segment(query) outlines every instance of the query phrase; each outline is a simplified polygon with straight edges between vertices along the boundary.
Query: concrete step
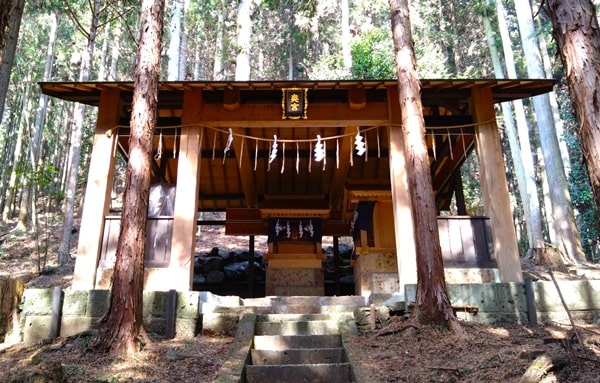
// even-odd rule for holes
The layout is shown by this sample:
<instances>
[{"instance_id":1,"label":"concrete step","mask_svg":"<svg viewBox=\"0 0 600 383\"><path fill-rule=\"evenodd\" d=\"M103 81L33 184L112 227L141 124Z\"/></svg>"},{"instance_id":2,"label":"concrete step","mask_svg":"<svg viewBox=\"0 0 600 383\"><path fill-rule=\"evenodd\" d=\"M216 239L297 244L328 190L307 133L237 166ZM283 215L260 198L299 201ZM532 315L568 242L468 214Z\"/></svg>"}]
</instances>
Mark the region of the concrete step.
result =
<instances>
[{"instance_id":1,"label":"concrete step","mask_svg":"<svg viewBox=\"0 0 600 383\"><path fill-rule=\"evenodd\" d=\"M313 320L311 321L293 321L271 322L257 322L256 324L255 335L316 335L339 334L340 332L337 321L327 320Z\"/></svg>"},{"instance_id":2,"label":"concrete step","mask_svg":"<svg viewBox=\"0 0 600 383\"><path fill-rule=\"evenodd\" d=\"M275 306L262 306L244 307L248 310L259 315L268 314L336 314L351 313L357 308L365 306L330 305L323 306L315 305L317 306L309 305L277 305Z\"/></svg>"},{"instance_id":3,"label":"concrete step","mask_svg":"<svg viewBox=\"0 0 600 383\"><path fill-rule=\"evenodd\" d=\"M301 349L306 348L337 348L342 347L341 335L256 335L254 338L254 349L271 350Z\"/></svg>"},{"instance_id":4,"label":"concrete step","mask_svg":"<svg viewBox=\"0 0 600 383\"><path fill-rule=\"evenodd\" d=\"M246 383L274 383L278 382L291 383L315 383L319 382L332 383L346 383L351 382L351 368L349 363L333 363L329 364L276 365L246 365Z\"/></svg>"},{"instance_id":5,"label":"concrete step","mask_svg":"<svg viewBox=\"0 0 600 383\"><path fill-rule=\"evenodd\" d=\"M333 315L324 313L312 314L287 314L261 314L257 315L257 322L274 322L297 321L307 321L328 320L337 319L340 317L337 315Z\"/></svg>"},{"instance_id":6,"label":"concrete step","mask_svg":"<svg viewBox=\"0 0 600 383\"><path fill-rule=\"evenodd\" d=\"M307 364L340 363L344 362L344 348L317 348L274 350L261 350L255 349L251 350L251 359L253 365L272 365L295 364Z\"/></svg>"},{"instance_id":7,"label":"concrete step","mask_svg":"<svg viewBox=\"0 0 600 383\"><path fill-rule=\"evenodd\" d=\"M267 296L269 297L243 299L243 305L246 306L261 307L284 306L301 306L305 307L322 306L332 306L359 307L368 306L368 304L364 297L360 296Z\"/></svg>"}]
</instances>

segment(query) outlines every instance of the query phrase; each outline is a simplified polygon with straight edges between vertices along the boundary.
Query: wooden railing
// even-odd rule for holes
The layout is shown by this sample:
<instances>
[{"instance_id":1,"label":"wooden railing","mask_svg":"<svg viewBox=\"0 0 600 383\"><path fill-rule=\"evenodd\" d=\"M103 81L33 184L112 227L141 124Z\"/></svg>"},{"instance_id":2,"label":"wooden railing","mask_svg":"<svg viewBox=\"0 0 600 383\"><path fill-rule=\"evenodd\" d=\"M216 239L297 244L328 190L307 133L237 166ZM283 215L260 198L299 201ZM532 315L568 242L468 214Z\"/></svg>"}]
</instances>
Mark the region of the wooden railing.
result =
<instances>
[{"instance_id":1,"label":"wooden railing","mask_svg":"<svg viewBox=\"0 0 600 383\"><path fill-rule=\"evenodd\" d=\"M496 267L496 261L494 253L490 223L489 217L467 216L438 216L438 225L440 237L440 243L445 267L450 268L460 267L469 268L485 268Z\"/></svg>"},{"instance_id":2,"label":"wooden railing","mask_svg":"<svg viewBox=\"0 0 600 383\"><path fill-rule=\"evenodd\" d=\"M147 237L144 262L145 267L167 267L170 260L173 216L159 216L157 217L147 217L146 232ZM105 216L103 239L99 266L105 268L112 268L114 265L121 220L121 216Z\"/></svg>"}]
</instances>

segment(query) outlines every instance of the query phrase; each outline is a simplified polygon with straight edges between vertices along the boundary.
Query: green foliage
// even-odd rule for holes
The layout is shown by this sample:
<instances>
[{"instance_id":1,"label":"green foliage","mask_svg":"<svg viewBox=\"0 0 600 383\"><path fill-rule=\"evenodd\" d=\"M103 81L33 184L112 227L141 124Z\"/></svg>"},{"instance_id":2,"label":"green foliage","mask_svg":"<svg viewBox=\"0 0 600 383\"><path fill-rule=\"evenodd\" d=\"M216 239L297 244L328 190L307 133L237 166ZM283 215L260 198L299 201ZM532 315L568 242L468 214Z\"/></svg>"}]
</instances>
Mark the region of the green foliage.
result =
<instances>
[{"instance_id":1,"label":"green foliage","mask_svg":"<svg viewBox=\"0 0 600 383\"><path fill-rule=\"evenodd\" d=\"M594 262L599 262L600 260L596 254L600 234L598 218L598 206L596 206L593 193L591 187L587 170L581 156L571 159L571 170L569 176L569 188L573 206L576 211L576 219L581 239L583 249L588 259ZM574 137L568 137L567 142L572 152L581 154L580 142Z\"/></svg>"},{"instance_id":2,"label":"green foliage","mask_svg":"<svg viewBox=\"0 0 600 383\"><path fill-rule=\"evenodd\" d=\"M395 78L396 74L394 60L394 51L391 33L382 29L374 29L363 34L353 42L351 47L352 61L351 75L353 79L388 79Z\"/></svg>"}]
</instances>

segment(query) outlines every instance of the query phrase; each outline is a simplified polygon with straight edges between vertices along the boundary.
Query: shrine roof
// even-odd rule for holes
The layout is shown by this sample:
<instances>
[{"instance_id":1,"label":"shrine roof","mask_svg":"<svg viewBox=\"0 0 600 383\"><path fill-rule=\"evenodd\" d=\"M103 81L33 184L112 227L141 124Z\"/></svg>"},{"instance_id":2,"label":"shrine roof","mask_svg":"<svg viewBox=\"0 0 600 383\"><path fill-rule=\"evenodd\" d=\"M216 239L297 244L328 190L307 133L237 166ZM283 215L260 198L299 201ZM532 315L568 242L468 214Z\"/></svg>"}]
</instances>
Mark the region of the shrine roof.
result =
<instances>
[{"instance_id":1,"label":"shrine roof","mask_svg":"<svg viewBox=\"0 0 600 383\"><path fill-rule=\"evenodd\" d=\"M306 88L315 93L329 93L329 97L336 97L335 90L341 90L359 87L368 90L384 90L388 87L397 86L397 80L311 80L289 81L254 81L246 82L224 81L163 81L159 83L159 103L163 101L162 95L171 102L181 101L184 89L197 88L209 91L221 91L225 89L238 89L242 91L250 91L258 96L269 97L269 91L279 91L284 88L295 87ZM463 93L466 97L470 88L476 86L491 88L495 103L530 97L552 91L556 80L550 79L420 79L423 97L432 94L438 94L453 95L459 98ZM134 83L130 81L109 82L105 81L95 81L91 82L39 82L43 94L62 99L97 106L99 101L101 91L109 88L118 89L125 94L133 92Z\"/></svg>"}]
</instances>

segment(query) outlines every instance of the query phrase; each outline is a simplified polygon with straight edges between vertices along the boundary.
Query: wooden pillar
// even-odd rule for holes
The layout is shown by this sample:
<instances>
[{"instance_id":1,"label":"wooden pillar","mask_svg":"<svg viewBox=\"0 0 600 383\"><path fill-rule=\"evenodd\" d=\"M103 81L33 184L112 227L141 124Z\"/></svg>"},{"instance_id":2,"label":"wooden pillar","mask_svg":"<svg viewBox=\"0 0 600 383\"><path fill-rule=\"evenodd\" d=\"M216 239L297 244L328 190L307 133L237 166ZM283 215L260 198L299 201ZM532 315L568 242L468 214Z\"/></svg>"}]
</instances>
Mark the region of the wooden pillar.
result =
<instances>
[{"instance_id":1,"label":"wooden pillar","mask_svg":"<svg viewBox=\"0 0 600 383\"><path fill-rule=\"evenodd\" d=\"M402 132L398 88L394 86L388 88L388 103L390 119L393 125L389 129L389 162L394 224L395 241L399 280L399 294L404 299L404 285L417 283L416 248L413 218L406 159Z\"/></svg>"},{"instance_id":2,"label":"wooden pillar","mask_svg":"<svg viewBox=\"0 0 600 383\"><path fill-rule=\"evenodd\" d=\"M114 175L115 159L114 155L116 134L107 134L108 131L118 125L121 108L120 90L110 88L102 91L99 104L97 122L96 126L85 194L78 245L77 255L72 286L76 289L91 289L95 288L96 270L100 255L104 225L104 218L109 209Z\"/></svg>"},{"instance_id":3,"label":"wooden pillar","mask_svg":"<svg viewBox=\"0 0 600 383\"><path fill-rule=\"evenodd\" d=\"M249 258L248 281L248 297L253 298L255 294L254 292L255 278L255 266L254 262L255 258L255 236L250 234L249 239Z\"/></svg>"},{"instance_id":4,"label":"wooden pillar","mask_svg":"<svg viewBox=\"0 0 600 383\"><path fill-rule=\"evenodd\" d=\"M181 291L191 290L193 279L194 253L196 236L201 150L201 140L204 128L197 126L188 126L181 129L180 150L178 160L176 195L175 200L171 257L169 267L169 280L165 282L165 288ZM202 88L186 88L184 92L182 123L183 126L201 122Z\"/></svg>"},{"instance_id":5,"label":"wooden pillar","mask_svg":"<svg viewBox=\"0 0 600 383\"><path fill-rule=\"evenodd\" d=\"M484 204L484 212L490 219L494 244L494 249L500 275L501 282L523 282L517 239L512 217L504 159L503 158L499 135L495 121L495 115L491 90L490 88L473 87L471 95L471 111L474 121L477 125L475 130L477 154L479 166L481 188Z\"/></svg>"}]
</instances>

